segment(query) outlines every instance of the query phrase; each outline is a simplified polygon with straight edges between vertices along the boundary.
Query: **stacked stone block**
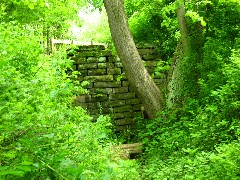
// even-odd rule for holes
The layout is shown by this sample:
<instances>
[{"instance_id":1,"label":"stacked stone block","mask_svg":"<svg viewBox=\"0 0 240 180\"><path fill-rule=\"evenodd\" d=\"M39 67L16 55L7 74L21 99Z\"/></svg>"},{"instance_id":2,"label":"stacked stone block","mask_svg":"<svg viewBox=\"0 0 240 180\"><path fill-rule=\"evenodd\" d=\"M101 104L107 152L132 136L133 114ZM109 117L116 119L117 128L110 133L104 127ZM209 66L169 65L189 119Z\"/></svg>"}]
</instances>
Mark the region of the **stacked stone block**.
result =
<instances>
[{"instance_id":1,"label":"stacked stone block","mask_svg":"<svg viewBox=\"0 0 240 180\"><path fill-rule=\"evenodd\" d=\"M101 114L107 115L105 114L111 115L115 123L116 131L120 131L129 128L134 122L133 118L138 115L141 115L141 101L133 90L130 86L128 80L126 76L120 59L113 55L110 51L106 50L104 46L79 46L76 52L74 55L68 54L74 60L73 69L78 71L81 73L78 77L79 82L88 81L88 84L84 87L90 92L86 95L80 96L76 99L76 103L87 109L88 112L95 117ZM138 49L146 67L150 74L154 73L154 69L156 68L159 58L156 51L152 48L142 48ZM165 81L155 77L154 81L160 85Z\"/></svg>"}]
</instances>

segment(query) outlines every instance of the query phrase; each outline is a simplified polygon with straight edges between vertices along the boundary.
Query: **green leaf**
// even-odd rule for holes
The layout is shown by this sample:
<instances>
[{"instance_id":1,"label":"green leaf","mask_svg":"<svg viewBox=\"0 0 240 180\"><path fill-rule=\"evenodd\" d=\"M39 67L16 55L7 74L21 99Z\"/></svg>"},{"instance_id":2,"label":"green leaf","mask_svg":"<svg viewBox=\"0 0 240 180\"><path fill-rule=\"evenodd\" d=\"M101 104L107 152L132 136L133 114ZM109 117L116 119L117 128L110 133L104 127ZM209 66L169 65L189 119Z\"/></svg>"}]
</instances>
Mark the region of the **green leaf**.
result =
<instances>
[{"instance_id":1,"label":"green leaf","mask_svg":"<svg viewBox=\"0 0 240 180\"><path fill-rule=\"evenodd\" d=\"M32 11L34 8L34 4L30 3L32 4L28 4L28 6Z\"/></svg>"},{"instance_id":2,"label":"green leaf","mask_svg":"<svg viewBox=\"0 0 240 180\"><path fill-rule=\"evenodd\" d=\"M7 170L9 171L0 172L0 176L13 175L19 176L22 177L24 176L24 172L23 171L11 170Z\"/></svg>"}]
</instances>

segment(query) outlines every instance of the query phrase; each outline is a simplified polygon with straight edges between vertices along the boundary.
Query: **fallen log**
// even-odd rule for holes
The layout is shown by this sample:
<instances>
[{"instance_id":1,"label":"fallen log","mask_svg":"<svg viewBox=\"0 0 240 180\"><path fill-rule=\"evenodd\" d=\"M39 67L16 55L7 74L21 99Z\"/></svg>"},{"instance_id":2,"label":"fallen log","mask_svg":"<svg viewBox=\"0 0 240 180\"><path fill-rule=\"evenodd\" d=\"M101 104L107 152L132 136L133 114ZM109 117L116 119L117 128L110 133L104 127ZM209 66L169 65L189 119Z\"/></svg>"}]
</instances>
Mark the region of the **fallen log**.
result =
<instances>
[{"instance_id":1,"label":"fallen log","mask_svg":"<svg viewBox=\"0 0 240 180\"><path fill-rule=\"evenodd\" d=\"M117 158L126 159L130 159L130 157L132 154L137 155L135 154L139 154L143 152L142 149L142 143L134 143L132 144L125 144L113 146L114 157Z\"/></svg>"}]
</instances>

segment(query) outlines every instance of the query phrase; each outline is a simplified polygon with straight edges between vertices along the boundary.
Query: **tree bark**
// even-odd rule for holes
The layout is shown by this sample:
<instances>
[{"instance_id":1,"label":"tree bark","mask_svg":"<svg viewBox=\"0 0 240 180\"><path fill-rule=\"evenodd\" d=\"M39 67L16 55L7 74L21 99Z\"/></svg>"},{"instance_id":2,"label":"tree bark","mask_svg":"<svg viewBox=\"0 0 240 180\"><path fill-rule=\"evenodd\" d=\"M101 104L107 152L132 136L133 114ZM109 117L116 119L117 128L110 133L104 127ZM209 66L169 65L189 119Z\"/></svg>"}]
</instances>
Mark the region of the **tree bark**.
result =
<instances>
[{"instance_id":1,"label":"tree bark","mask_svg":"<svg viewBox=\"0 0 240 180\"><path fill-rule=\"evenodd\" d=\"M185 13L184 4L181 4L177 10L177 14L180 30L181 36L176 50L174 55L172 64L169 72L167 89L168 91L166 103L167 107L172 109L179 108L183 107L187 99L196 97L199 92L198 80L200 76L200 73L198 67L199 63L201 63L203 58L202 49L204 43L203 40L203 28L200 23L192 23L190 27L186 20Z\"/></svg>"},{"instance_id":2,"label":"tree bark","mask_svg":"<svg viewBox=\"0 0 240 180\"><path fill-rule=\"evenodd\" d=\"M108 17L109 24L111 33L118 55L121 60L127 75L130 84L141 99L143 103L144 108L147 114L150 118L154 118L157 112L163 109L163 104L164 100L163 95L160 90L156 85L144 66L142 62L139 54L130 32L126 15L124 7L124 0L104 0L104 4Z\"/></svg>"}]
</instances>

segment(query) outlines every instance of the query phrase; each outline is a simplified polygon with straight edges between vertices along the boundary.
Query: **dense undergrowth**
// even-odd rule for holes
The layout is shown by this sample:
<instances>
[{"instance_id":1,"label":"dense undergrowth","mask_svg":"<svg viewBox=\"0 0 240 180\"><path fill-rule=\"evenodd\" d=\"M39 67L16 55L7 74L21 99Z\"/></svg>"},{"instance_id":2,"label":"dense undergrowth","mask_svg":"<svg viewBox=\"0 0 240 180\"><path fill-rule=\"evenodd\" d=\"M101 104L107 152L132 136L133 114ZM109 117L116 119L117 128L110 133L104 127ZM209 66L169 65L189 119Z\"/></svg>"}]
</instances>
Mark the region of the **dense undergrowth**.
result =
<instances>
[{"instance_id":1,"label":"dense undergrowth","mask_svg":"<svg viewBox=\"0 0 240 180\"><path fill-rule=\"evenodd\" d=\"M112 155L111 147L118 142L113 137L111 121L108 117L100 116L96 122L92 122L90 116L80 107L73 107L73 97L84 91L79 83L71 80L75 76L74 72L71 76L65 73L66 69L71 67L72 62L66 58L66 54L60 51L51 55L46 55L43 48L39 42L42 38L39 32L30 25L19 24L9 16L9 21L4 22L3 14L0 14L1 21L0 28L0 179L121 179L165 179L234 180L240 179L240 145L239 141L240 129L240 45L239 22L240 10L238 1L215 0L217 1L194 1L188 4L188 20L193 28L198 22L207 24L201 33L203 40L198 48L202 59L195 68L198 73L197 87L190 87L189 91L197 89L194 97L187 99L183 108L175 109L167 109L160 113L157 118L150 120L136 119L137 124L138 138L144 145L144 154L137 160L126 161L118 159ZM155 42L162 50L162 58L170 63L179 35L178 28L173 1L163 0L146 1L135 0L127 2L127 9L130 22L130 26L136 41Z\"/></svg>"},{"instance_id":2,"label":"dense undergrowth","mask_svg":"<svg viewBox=\"0 0 240 180\"><path fill-rule=\"evenodd\" d=\"M66 68L71 68L72 62L66 58L65 52L60 52L50 55L44 54L42 48L34 31L28 30L23 30L21 26L17 23L1 23L0 26L0 93L0 179L90 179L138 179L137 164L133 161L125 161L114 158L111 148L116 142L112 138L110 118L101 115L95 123L91 122L91 117L80 107L73 107L73 99L75 95L84 92L79 83L70 80L71 78L65 74Z\"/></svg>"},{"instance_id":3,"label":"dense undergrowth","mask_svg":"<svg viewBox=\"0 0 240 180\"><path fill-rule=\"evenodd\" d=\"M185 67L187 72L192 67L198 78L196 85L192 87L188 87L186 95L190 94L193 91L197 92L190 98L188 98L182 108L174 109L167 109L160 113L156 119L150 120L139 120L139 137L144 144L145 148L145 152L141 159L142 167L141 176L145 179L197 179L201 180L205 179L218 180L240 179L240 144L239 140L240 130L240 57L239 44L240 32L239 25L240 5L238 1L229 1L220 0L216 1L201 1L193 3L186 3L186 12L191 14L187 20L190 26L192 34L196 33L201 36L201 43L198 38L192 40L197 56L198 63L194 65L194 61L190 58ZM196 30L196 24L204 20L207 24L202 32ZM191 75L184 81L189 82L195 75ZM144 25L141 30L146 30ZM138 39L137 31L135 33ZM170 19L172 14L169 14Z\"/></svg>"}]
</instances>

